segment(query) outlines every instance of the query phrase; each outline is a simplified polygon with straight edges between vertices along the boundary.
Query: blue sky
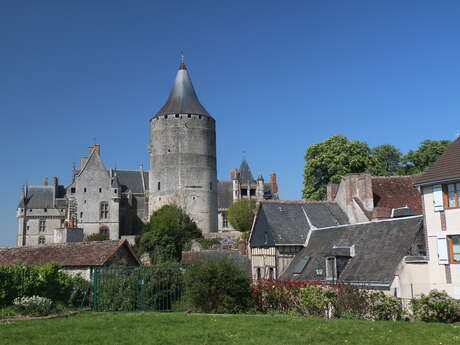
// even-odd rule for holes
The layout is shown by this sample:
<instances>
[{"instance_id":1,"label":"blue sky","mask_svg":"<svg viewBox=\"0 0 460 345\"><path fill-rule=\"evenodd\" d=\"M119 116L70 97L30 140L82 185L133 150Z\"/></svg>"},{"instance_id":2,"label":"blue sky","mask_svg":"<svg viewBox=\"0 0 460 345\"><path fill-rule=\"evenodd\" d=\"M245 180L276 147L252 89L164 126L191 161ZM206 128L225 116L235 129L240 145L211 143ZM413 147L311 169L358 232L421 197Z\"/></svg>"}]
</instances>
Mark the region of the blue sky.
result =
<instances>
[{"instance_id":1,"label":"blue sky","mask_svg":"<svg viewBox=\"0 0 460 345\"><path fill-rule=\"evenodd\" d=\"M460 30L460 1L234 1L230 2L202 1L3 1L0 13L0 114L2 126L0 183L2 191L0 202L0 246L14 245L17 228L15 214L22 183L41 184L45 176L57 176L66 184L70 182L72 163L77 163L94 141L102 145L102 157L107 167L136 168L142 163L147 166L148 121L164 103L169 93L182 51L201 102L217 121L218 177L226 180L231 168L239 166L244 151L254 174L277 172L282 199L300 199L305 147L337 133L375 145L390 143L406 152L417 147L423 139L454 139L459 132Z\"/></svg>"}]
</instances>

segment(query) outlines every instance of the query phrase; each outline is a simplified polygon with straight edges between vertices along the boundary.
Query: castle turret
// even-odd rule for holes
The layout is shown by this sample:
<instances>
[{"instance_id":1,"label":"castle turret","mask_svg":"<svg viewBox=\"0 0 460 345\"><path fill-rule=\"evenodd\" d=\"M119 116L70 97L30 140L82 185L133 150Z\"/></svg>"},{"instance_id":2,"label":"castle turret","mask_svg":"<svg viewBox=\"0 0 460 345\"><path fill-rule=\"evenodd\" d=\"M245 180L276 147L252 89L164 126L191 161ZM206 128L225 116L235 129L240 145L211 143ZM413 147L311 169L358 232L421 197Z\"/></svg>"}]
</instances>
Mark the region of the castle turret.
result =
<instances>
[{"instance_id":1,"label":"castle turret","mask_svg":"<svg viewBox=\"0 0 460 345\"><path fill-rule=\"evenodd\" d=\"M217 231L217 186L215 121L198 100L186 67L183 60L179 67L173 87L166 103L150 121L150 142L149 146L150 160L149 186L150 190L149 207L149 214L166 204L175 204L183 208L187 214L193 218L203 233L207 233Z\"/></svg>"}]
</instances>

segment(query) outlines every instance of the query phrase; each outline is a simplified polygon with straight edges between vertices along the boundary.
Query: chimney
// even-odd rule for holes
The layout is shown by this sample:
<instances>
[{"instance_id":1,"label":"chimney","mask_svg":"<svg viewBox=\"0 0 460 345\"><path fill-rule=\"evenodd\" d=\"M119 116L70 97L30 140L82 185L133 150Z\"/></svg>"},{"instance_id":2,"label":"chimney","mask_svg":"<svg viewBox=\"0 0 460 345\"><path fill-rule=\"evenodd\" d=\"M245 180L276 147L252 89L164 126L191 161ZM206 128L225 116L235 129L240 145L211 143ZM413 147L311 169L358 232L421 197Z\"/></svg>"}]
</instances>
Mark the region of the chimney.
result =
<instances>
[{"instance_id":1,"label":"chimney","mask_svg":"<svg viewBox=\"0 0 460 345\"><path fill-rule=\"evenodd\" d=\"M237 168L233 168L230 172L230 178L231 180L239 178L238 177L238 170Z\"/></svg>"},{"instance_id":2,"label":"chimney","mask_svg":"<svg viewBox=\"0 0 460 345\"><path fill-rule=\"evenodd\" d=\"M239 241L239 250L242 256L243 255L247 255L247 244L246 240L245 240L241 238Z\"/></svg>"},{"instance_id":3,"label":"chimney","mask_svg":"<svg viewBox=\"0 0 460 345\"><path fill-rule=\"evenodd\" d=\"M45 177L44 180L44 186L48 186L49 182L49 181L48 177Z\"/></svg>"},{"instance_id":4,"label":"chimney","mask_svg":"<svg viewBox=\"0 0 460 345\"><path fill-rule=\"evenodd\" d=\"M327 201L334 201L338 190L339 185L337 184L329 183L327 186Z\"/></svg>"},{"instance_id":5,"label":"chimney","mask_svg":"<svg viewBox=\"0 0 460 345\"><path fill-rule=\"evenodd\" d=\"M88 159L88 157L82 157L81 159L80 170L83 168L86 163Z\"/></svg>"},{"instance_id":6,"label":"chimney","mask_svg":"<svg viewBox=\"0 0 460 345\"><path fill-rule=\"evenodd\" d=\"M59 177L55 176L53 178L53 183L55 188L57 189L58 185L58 178Z\"/></svg>"},{"instance_id":7,"label":"chimney","mask_svg":"<svg viewBox=\"0 0 460 345\"><path fill-rule=\"evenodd\" d=\"M270 176L270 181L272 192L273 193L278 193L278 188L276 178L277 180L277 176L276 173L271 173Z\"/></svg>"}]
</instances>

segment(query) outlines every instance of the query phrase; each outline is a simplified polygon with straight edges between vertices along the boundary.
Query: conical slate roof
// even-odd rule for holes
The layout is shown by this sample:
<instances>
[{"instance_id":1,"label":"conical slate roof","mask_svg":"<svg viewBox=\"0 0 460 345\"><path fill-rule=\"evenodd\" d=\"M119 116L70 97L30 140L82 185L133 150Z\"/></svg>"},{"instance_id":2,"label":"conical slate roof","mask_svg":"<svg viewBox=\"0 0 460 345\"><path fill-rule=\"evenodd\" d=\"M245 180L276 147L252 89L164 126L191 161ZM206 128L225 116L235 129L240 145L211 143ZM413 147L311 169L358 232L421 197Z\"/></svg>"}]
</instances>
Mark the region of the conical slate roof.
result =
<instances>
[{"instance_id":1,"label":"conical slate roof","mask_svg":"<svg viewBox=\"0 0 460 345\"><path fill-rule=\"evenodd\" d=\"M190 77L184 62L181 62L178 70L174 84L167 101L165 104L156 115L157 116L172 114L192 114L210 116L206 109L201 104L196 94Z\"/></svg>"},{"instance_id":2,"label":"conical slate roof","mask_svg":"<svg viewBox=\"0 0 460 345\"><path fill-rule=\"evenodd\" d=\"M252 173L246 160L247 159L243 159L241 163L239 171L240 176L240 181L243 182L253 182L254 180Z\"/></svg>"}]
</instances>

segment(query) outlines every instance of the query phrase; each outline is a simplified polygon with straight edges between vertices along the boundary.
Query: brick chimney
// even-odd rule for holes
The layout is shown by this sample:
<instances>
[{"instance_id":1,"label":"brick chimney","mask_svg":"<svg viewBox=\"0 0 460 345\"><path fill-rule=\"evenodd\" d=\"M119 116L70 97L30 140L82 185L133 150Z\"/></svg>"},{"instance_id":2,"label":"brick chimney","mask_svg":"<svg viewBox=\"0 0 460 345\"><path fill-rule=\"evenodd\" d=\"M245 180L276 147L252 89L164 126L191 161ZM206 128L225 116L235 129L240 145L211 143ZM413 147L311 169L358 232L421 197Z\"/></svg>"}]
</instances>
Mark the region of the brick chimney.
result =
<instances>
[{"instance_id":1,"label":"brick chimney","mask_svg":"<svg viewBox=\"0 0 460 345\"><path fill-rule=\"evenodd\" d=\"M239 246L238 248L241 254L243 255L247 255L247 244L246 240L245 240L241 238L239 241Z\"/></svg>"},{"instance_id":2,"label":"brick chimney","mask_svg":"<svg viewBox=\"0 0 460 345\"><path fill-rule=\"evenodd\" d=\"M276 173L271 173L270 176L270 181L272 192L272 193L276 193L278 192L277 177Z\"/></svg>"},{"instance_id":3,"label":"brick chimney","mask_svg":"<svg viewBox=\"0 0 460 345\"><path fill-rule=\"evenodd\" d=\"M238 177L238 170L237 168L233 168L230 172L230 178L231 180L239 178Z\"/></svg>"},{"instance_id":4,"label":"brick chimney","mask_svg":"<svg viewBox=\"0 0 460 345\"><path fill-rule=\"evenodd\" d=\"M49 182L49 181L48 177L45 177L44 180L44 186L48 186Z\"/></svg>"},{"instance_id":5,"label":"brick chimney","mask_svg":"<svg viewBox=\"0 0 460 345\"><path fill-rule=\"evenodd\" d=\"M86 163L88 159L88 157L82 157L81 159L80 170L83 168Z\"/></svg>"},{"instance_id":6,"label":"brick chimney","mask_svg":"<svg viewBox=\"0 0 460 345\"><path fill-rule=\"evenodd\" d=\"M329 183L327 186L327 201L334 201L338 190L339 184L337 184Z\"/></svg>"}]
</instances>

